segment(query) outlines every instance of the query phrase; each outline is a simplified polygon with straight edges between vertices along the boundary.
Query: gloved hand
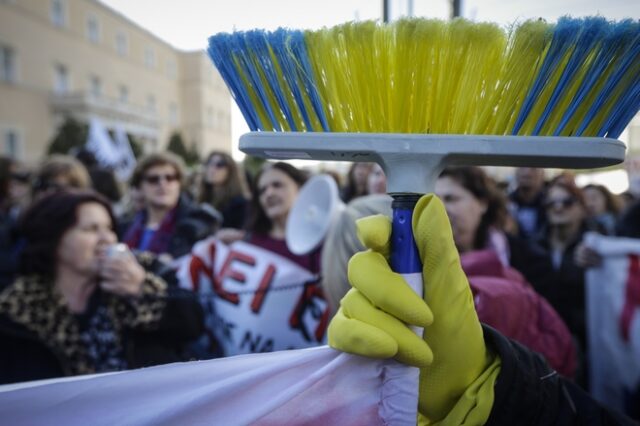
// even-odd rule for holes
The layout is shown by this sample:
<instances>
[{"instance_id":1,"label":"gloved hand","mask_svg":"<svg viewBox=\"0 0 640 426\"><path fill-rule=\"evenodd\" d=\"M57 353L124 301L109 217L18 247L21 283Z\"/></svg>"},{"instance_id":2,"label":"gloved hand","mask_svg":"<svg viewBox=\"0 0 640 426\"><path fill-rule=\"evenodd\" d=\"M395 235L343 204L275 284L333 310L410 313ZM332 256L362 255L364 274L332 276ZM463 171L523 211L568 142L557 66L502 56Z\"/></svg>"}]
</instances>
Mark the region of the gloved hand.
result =
<instances>
[{"instance_id":1,"label":"gloved hand","mask_svg":"<svg viewBox=\"0 0 640 426\"><path fill-rule=\"evenodd\" d=\"M391 230L389 219L382 215L361 219L357 224L361 240L370 250L356 254L351 258L348 269L349 281L353 287L341 301L341 307L329 326L328 337L330 346L343 351L376 358L394 357L399 361L420 367L419 411L428 423L442 421L453 424L479 424L486 421L493 403L493 386L500 369L500 360L487 350L467 279L461 267L451 228L442 202L432 194L421 197L414 210L413 219L414 236L423 264L424 300L415 294L400 275L392 272L385 258L388 249ZM424 327L423 339L415 335L405 324Z\"/></svg>"}]
</instances>

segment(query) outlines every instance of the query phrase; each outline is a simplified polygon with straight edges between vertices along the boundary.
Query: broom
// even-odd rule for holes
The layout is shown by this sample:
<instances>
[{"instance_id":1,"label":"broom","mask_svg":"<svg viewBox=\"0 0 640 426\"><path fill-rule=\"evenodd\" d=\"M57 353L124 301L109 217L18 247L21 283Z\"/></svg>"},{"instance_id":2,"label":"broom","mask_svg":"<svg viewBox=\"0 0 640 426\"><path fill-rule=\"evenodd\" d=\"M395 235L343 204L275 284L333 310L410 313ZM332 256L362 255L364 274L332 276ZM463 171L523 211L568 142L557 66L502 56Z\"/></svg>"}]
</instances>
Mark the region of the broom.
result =
<instances>
[{"instance_id":1,"label":"broom","mask_svg":"<svg viewBox=\"0 0 640 426\"><path fill-rule=\"evenodd\" d=\"M630 19L612 23L601 17L576 19L563 16L556 25L533 19L505 30L492 23L473 23L460 18L449 22L424 19L404 19L388 25L373 22L351 23L317 31L277 30L273 32L255 31L216 34L209 39L208 52L253 132L242 136L239 147L244 152L269 158L301 158L322 160L377 161L387 173L389 193L394 197L391 265L422 295L421 266L411 229L411 213L421 193L431 192L441 169L450 164L580 168L599 167L622 162L626 147L616 139L640 107L640 24Z\"/></svg>"}]
</instances>

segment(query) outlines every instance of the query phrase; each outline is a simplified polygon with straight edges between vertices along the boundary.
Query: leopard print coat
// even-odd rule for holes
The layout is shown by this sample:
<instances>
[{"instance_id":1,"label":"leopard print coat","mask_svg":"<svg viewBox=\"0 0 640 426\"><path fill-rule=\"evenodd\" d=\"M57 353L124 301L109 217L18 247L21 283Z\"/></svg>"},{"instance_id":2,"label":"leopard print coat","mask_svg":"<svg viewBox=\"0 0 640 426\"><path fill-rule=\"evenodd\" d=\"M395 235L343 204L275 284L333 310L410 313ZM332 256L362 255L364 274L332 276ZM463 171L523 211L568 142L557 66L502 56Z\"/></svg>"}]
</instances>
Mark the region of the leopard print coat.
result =
<instances>
[{"instance_id":1,"label":"leopard print coat","mask_svg":"<svg viewBox=\"0 0 640 426\"><path fill-rule=\"evenodd\" d=\"M94 373L95 369L81 338L81 330L77 319L68 309L60 293L54 290L53 285L39 276L19 277L15 282L0 293L0 313L35 334L57 357L65 374L70 375ZM104 301L118 339L122 338L122 330L126 328L142 330L155 330L162 317L166 303L167 285L164 280L150 273L146 273L142 295L136 298L125 298L105 293ZM121 346L122 341L116 343Z\"/></svg>"}]
</instances>

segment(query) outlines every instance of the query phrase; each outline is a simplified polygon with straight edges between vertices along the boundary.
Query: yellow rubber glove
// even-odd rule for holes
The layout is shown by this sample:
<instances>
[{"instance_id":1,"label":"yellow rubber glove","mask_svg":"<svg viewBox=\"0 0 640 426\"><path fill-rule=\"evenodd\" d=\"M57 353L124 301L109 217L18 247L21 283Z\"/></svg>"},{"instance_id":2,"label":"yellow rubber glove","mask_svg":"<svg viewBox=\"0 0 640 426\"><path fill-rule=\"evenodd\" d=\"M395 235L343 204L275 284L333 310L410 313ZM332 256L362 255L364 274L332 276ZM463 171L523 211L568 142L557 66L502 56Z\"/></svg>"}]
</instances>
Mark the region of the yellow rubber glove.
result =
<instances>
[{"instance_id":1,"label":"yellow rubber glove","mask_svg":"<svg viewBox=\"0 0 640 426\"><path fill-rule=\"evenodd\" d=\"M349 281L353 287L341 301L341 307L329 326L329 344L338 350L376 358L391 358L421 368L419 402L420 423L465 424L483 424L487 419L493 404L493 387L500 368L500 360L486 349L480 323L477 317L469 284L460 264L458 253L453 241L451 228L442 202L434 195L425 195L418 201L413 214L414 237L423 263L424 300L415 294L400 275L391 271L384 254L388 252L391 229L389 219L382 215L361 219L357 224L361 240L370 250L355 254L348 264ZM405 324L425 327L423 339L415 335Z\"/></svg>"}]
</instances>

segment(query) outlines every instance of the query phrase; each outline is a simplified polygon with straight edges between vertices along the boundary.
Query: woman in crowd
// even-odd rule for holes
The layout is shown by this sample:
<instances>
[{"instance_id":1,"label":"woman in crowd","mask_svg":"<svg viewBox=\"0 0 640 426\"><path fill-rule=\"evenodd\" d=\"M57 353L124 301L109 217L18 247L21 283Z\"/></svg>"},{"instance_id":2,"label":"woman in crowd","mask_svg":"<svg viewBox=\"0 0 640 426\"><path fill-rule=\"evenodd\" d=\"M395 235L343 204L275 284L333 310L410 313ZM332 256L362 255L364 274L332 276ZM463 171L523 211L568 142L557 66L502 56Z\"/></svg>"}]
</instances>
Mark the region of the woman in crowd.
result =
<instances>
[{"instance_id":1,"label":"woman in crowd","mask_svg":"<svg viewBox=\"0 0 640 426\"><path fill-rule=\"evenodd\" d=\"M90 189L92 184L90 176L85 166L78 160L71 156L55 154L49 157L39 166L33 181L32 196L35 199L55 191L72 188L77 189Z\"/></svg>"},{"instance_id":2,"label":"woman in crowd","mask_svg":"<svg viewBox=\"0 0 640 426\"><path fill-rule=\"evenodd\" d=\"M493 180L479 167L449 167L442 172L436 183L435 192L444 203L453 231L456 246L461 254L482 250L491 250L504 266L509 266L521 273L534 287L548 279L552 272L547 256L542 248L520 238L507 234L504 230L508 217L508 212L505 197L497 188Z\"/></svg>"},{"instance_id":3,"label":"woman in crowd","mask_svg":"<svg viewBox=\"0 0 640 426\"><path fill-rule=\"evenodd\" d=\"M474 302L480 321L495 328L503 334L542 354L557 371L566 376L572 377L575 367L575 352L569 331L560 317L544 298L540 297L522 278L520 274L509 267L501 264L494 252L487 250L469 251L461 254L461 264L469 280ZM347 276L348 260L356 253L365 249L356 232L356 219L379 214L391 217L391 198L385 195L370 195L354 200L338 213L326 237L322 254L322 283L333 312L337 311L340 300L350 288Z\"/></svg>"},{"instance_id":4,"label":"woman in crowd","mask_svg":"<svg viewBox=\"0 0 640 426\"><path fill-rule=\"evenodd\" d=\"M367 179L367 194L386 194L386 177L384 171L380 165L374 162Z\"/></svg>"},{"instance_id":5,"label":"woman in crowd","mask_svg":"<svg viewBox=\"0 0 640 426\"><path fill-rule=\"evenodd\" d=\"M308 177L306 173L287 163L278 162L276 163L267 163L256 177L256 191L253 196L251 209L252 213L247 230L249 234L245 237L249 243L267 249L293 261L313 273L319 272L320 249L318 249L308 254L302 255L296 255L290 252L285 241L285 232L287 219L297 197L299 190L306 181Z\"/></svg>"},{"instance_id":6,"label":"woman in crowd","mask_svg":"<svg viewBox=\"0 0 640 426\"><path fill-rule=\"evenodd\" d=\"M22 234L26 243L21 255L20 276L0 293L0 337L2 349L0 353L0 383L6 383L54 377L122 370L184 360L186 344L201 334L203 327L203 313L196 299L188 292L175 288L158 276L148 272L130 252L117 243L114 218L108 201L95 192L62 191L43 196L26 211L21 221ZM147 257L144 264L153 269L153 258Z\"/></svg>"},{"instance_id":7,"label":"woman in crowd","mask_svg":"<svg viewBox=\"0 0 640 426\"><path fill-rule=\"evenodd\" d=\"M347 175L347 183L342 189L341 196L342 200L346 203L357 197L369 194L368 193L368 177L372 168L373 163L355 162L351 166Z\"/></svg>"},{"instance_id":8,"label":"woman in crowd","mask_svg":"<svg viewBox=\"0 0 640 426\"><path fill-rule=\"evenodd\" d=\"M244 174L230 155L221 151L214 151L209 154L204 164L204 169L198 197L200 203L208 203L223 214L222 228L242 229L245 224L248 211L247 188L244 178Z\"/></svg>"},{"instance_id":9,"label":"woman in crowd","mask_svg":"<svg viewBox=\"0 0 640 426\"><path fill-rule=\"evenodd\" d=\"M543 237L539 238L539 244L548 251L548 256L553 268L554 274L549 280L537 284L537 290L551 303L564 319L572 333L576 336L579 347L579 354L583 354L586 349L585 275L584 265L576 261L579 257L582 238L587 231L602 231L599 227L594 228L586 219L586 211L584 195L571 179L560 177L550 182L545 201L548 227ZM582 368L580 382L585 385L586 371Z\"/></svg>"},{"instance_id":10,"label":"woman in crowd","mask_svg":"<svg viewBox=\"0 0 640 426\"><path fill-rule=\"evenodd\" d=\"M609 191L605 186L597 184L588 184L583 189L587 219L593 221L603 228L604 232L608 235L614 235L617 220L621 210L621 203L617 196Z\"/></svg>"}]
</instances>

